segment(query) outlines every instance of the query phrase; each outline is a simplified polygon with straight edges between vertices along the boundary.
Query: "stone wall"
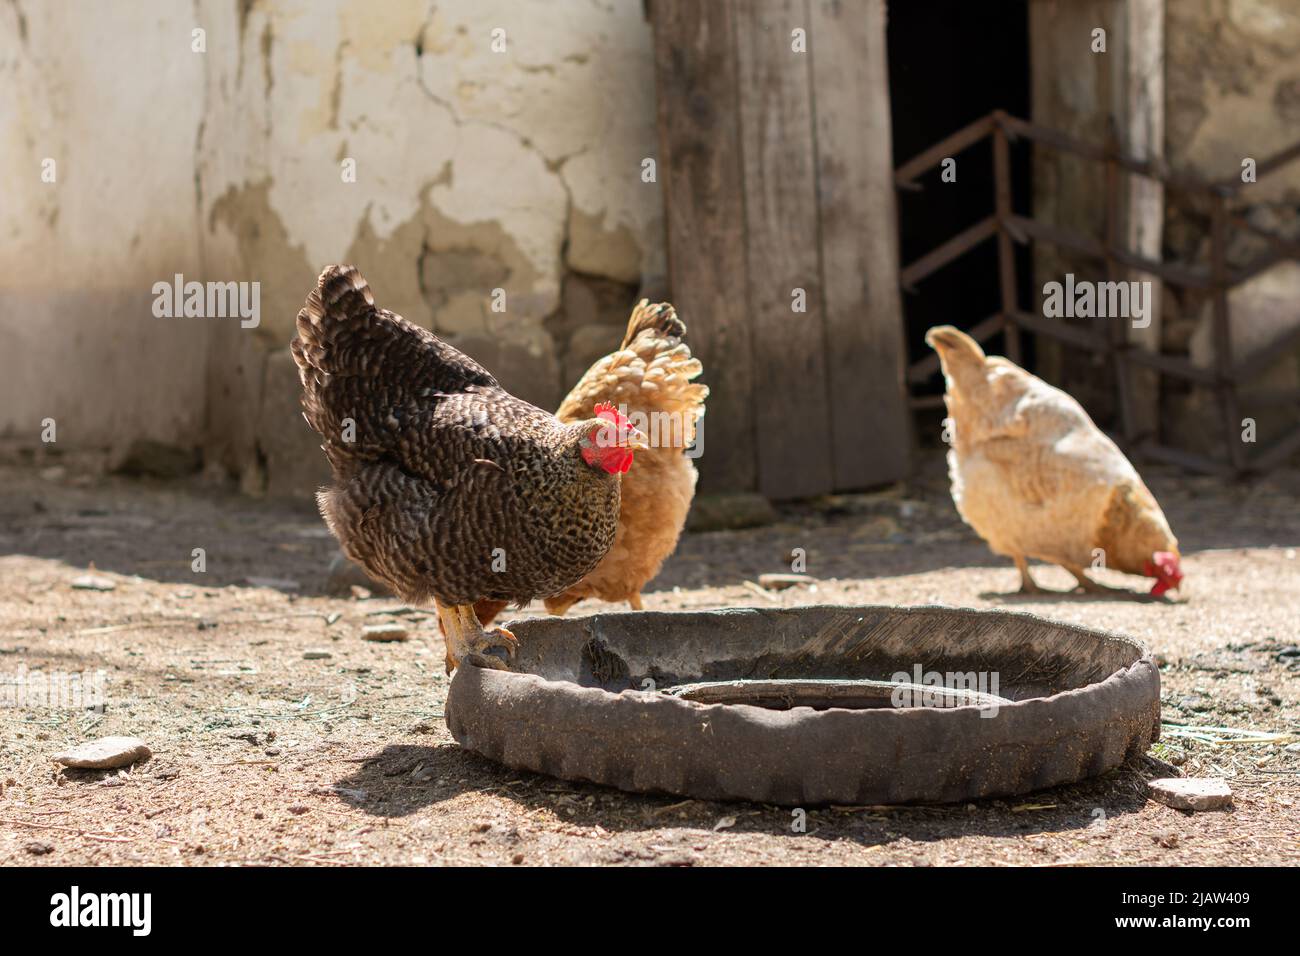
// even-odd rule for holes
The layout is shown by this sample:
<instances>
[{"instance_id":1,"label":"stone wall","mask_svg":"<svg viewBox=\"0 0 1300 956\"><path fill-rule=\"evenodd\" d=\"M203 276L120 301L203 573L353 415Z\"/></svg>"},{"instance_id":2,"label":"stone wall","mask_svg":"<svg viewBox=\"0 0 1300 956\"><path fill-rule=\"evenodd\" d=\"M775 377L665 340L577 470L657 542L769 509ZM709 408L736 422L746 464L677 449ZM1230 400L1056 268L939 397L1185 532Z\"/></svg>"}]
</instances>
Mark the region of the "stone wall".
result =
<instances>
[{"instance_id":1,"label":"stone wall","mask_svg":"<svg viewBox=\"0 0 1300 956\"><path fill-rule=\"evenodd\" d=\"M37 339L24 359L0 355L0 374L18 399L0 407L0 432L22 438L49 407L72 423L77 440L109 445L140 437L205 445L210 469L237 474L248 491L299 495L319 478L322 456L297 411L296 379L286 349L297 310L323 264L350 260L369 276L380 304L438 332L482 361L523 398L553 407L587 362L615 346L635 293L663 291L662 203L657 184L642 179L643 160L656 155L650 28L639 0L445 3L342 0L295 6L233 0L70 8L18 0L0 9L0 63L9 82L0 95L0 168L7 179L32 178L17 204L0 205L0 230L19 239L0 246L0 322L5 332ZM187 279L260 282L261 323L251 330L232 320L155 319L149 309L151 284L181 271ZM59 184L39 187L40 158L61 156ZM205 52L193 51L193 29L203 28ZM499 288L506 311L490 307Z\"/></svg>"}]
</instances>

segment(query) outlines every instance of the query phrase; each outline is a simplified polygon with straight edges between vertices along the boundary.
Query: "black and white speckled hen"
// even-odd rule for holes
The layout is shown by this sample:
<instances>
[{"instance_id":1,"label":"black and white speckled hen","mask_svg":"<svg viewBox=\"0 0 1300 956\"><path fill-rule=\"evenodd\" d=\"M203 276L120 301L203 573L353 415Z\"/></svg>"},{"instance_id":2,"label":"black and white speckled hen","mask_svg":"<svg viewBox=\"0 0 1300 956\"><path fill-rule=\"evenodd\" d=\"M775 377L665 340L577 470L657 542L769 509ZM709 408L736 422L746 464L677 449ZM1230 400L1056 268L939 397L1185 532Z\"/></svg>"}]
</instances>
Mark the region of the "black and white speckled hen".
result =
<instances>
[{"instance_id":1,"label":"black and white speckled hen","mask_svg":"<svg viewBox=\"0 0 1300 956\"><path fill-rule=\"evenodd\" d=\"M597 405L591 418L568 424L505 391L486 369L432 333L376 306L368 284L354 266L329 266L297 316L297 336L290 345L303 387L304 418L324 440L322 447L332 468L333 484L317 494L322 515L348 557L410 604L434 602L446 637L448 672L463 660L479 666L506 667L493 648L514 652L514 636L502 628L482 629L473 611L474 602L486 599L520 604L561 592L583 578L609 550L618 527L621 475L631 467L634 450L646 448L646 438L613 407Z\"/></svg>"}]
</instances>

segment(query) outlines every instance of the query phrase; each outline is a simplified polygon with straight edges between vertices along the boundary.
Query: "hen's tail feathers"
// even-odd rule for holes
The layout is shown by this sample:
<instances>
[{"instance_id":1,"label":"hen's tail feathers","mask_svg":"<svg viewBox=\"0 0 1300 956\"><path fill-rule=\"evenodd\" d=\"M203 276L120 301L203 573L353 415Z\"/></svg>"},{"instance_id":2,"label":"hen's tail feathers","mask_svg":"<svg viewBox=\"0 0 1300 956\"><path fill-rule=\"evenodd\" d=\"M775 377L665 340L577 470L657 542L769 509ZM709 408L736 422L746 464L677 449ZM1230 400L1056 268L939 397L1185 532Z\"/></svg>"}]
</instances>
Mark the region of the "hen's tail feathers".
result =
<instances>
[{"instance_id":1,"label":"hen's tail feathers","mask_svg":"<svg viewBox=\"0 0 1300 956\"><path fill-rule=\"evenodd\" d=\"M556 415L564 422L578 421L591 417L593 406L598 402L606 402L651 416L667 412L668 421L646 423L661 436L654 444L664 447L685 447L693 443L697 422L709 393L708 387L692 381L702 373L702 366L682 340L687 328L670 304L641 301L633 310L621 348L601 359L592 366L568 395Z\"/></svg>"},{"instance_id":2,"label":"hen's tail feathers","mask_svg":"<svg viewBox=\"0 0 1300 956\"><path fill-rule=\"evenodd\" d=\"M620 348L627 349L643 331L651 331L663 336L680 340L686 333L685 323L678 317L673 306L668 303L650 304L647 299L642 299L634 309L629 320L626 333Z\"/></svg>"},{"instance_id":3,"label":"hen's tail feathers","mask_svg":"<svg viewBox=\"0 0 1300 956\"><path fill-rule=\"evenodd\" d=\"M336 332L339 323L363 318L375 310L374 299L367 281L353 265L330 265L322 272L318 279L316 288L309 293L305 306L297 315L298 338L293 345L296 360L300 353L308 366L326 372L333 370L323 367L329 354L327 347ZM298 361L300 371L306 372L303 361Z\"/></svg>"}]
</instances>

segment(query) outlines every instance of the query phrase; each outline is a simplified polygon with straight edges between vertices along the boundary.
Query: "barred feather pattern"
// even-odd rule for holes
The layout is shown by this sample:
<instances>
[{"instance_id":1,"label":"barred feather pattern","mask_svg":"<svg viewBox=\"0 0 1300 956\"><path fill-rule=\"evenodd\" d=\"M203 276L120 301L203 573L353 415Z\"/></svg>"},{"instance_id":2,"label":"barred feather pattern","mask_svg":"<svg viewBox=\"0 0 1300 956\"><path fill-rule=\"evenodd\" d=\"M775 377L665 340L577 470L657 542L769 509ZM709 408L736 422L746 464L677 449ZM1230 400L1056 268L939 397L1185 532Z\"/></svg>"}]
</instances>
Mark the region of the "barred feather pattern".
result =
<instances>
[{"instance_id":1,"label":"barred feather pattern","mask_svg":"<svg viewBox=\"0 0 1300 956\"><path fill-rule=\"evenodd\" d=\"M322 439L334 482L317 495L322 515L348 557L406 601L416 603L470 604L485 599L521 604L565 590L595 567L615 539L620 498L620 478L585 463L579 454L579 441L598 423L588 414L567 424L506 392L486 369L432 333L376 306L367 282L353 266L331 266L323 272L297 318L298 335L290 345L303 385L303 416Z\"/></svg>"}]
</instances>

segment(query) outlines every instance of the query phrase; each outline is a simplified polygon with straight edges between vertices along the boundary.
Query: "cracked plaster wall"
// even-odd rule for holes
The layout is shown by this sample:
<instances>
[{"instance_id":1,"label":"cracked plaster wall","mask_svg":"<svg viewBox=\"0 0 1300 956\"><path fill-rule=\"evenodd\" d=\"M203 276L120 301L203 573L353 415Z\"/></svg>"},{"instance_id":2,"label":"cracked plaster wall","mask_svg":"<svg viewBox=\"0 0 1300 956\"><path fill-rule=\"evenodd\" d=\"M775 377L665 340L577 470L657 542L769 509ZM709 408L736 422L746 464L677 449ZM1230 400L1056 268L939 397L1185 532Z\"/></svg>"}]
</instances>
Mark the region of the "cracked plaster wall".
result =
<instances>
[{"instance_id":1,"label":"cracked plaster wall","mask_svg":"<svg viewBox=\"0 0 1300 956\"><path fill-rule=\"evenodd\" d=\"M22 380L40 405L61 394L82 421L96 420L106 442L147 436L184 444L202 436L210 466L240 474L249 491L298 494L320 478L320 454L296 410L296 384L286 348L297 310L323 264L352 260L369 276L380 304L444 335L479 358L522 396L545 406L557 405L575 368L616 346L626 307L638 289L663 285L662 214L658 185L641 181L641 161L656 154L651 31L638 0L321 2L303 6L243 0L195 0L192 6L158 2L99 12L90 4L72 14L21 0L7 0L0 56L14 106L0 117L0 169L37 177L40 156L52 150L69 157L58 189L20 189L19 204L2 206L5 326L20 326L19 310L39 312L43 332ZM151 283L179 271L188 278L260 281L262 320L258 330L241 330L235 321L157 320L149 313ZM36 408L5 403L0 428L29 421ZM206 54L189 50L193 26L206 29ZM51 386L52 369L72 363L79 374ZM505 289L507 311L490 310L492 289ZM88 322L84 299L112 304ZM356 183L342 182L341 162L355 159ZM496 28L505 30L505 53L491 48ZM102 362L115 366L111 388Z\"/></svg>"}]
</instances>

